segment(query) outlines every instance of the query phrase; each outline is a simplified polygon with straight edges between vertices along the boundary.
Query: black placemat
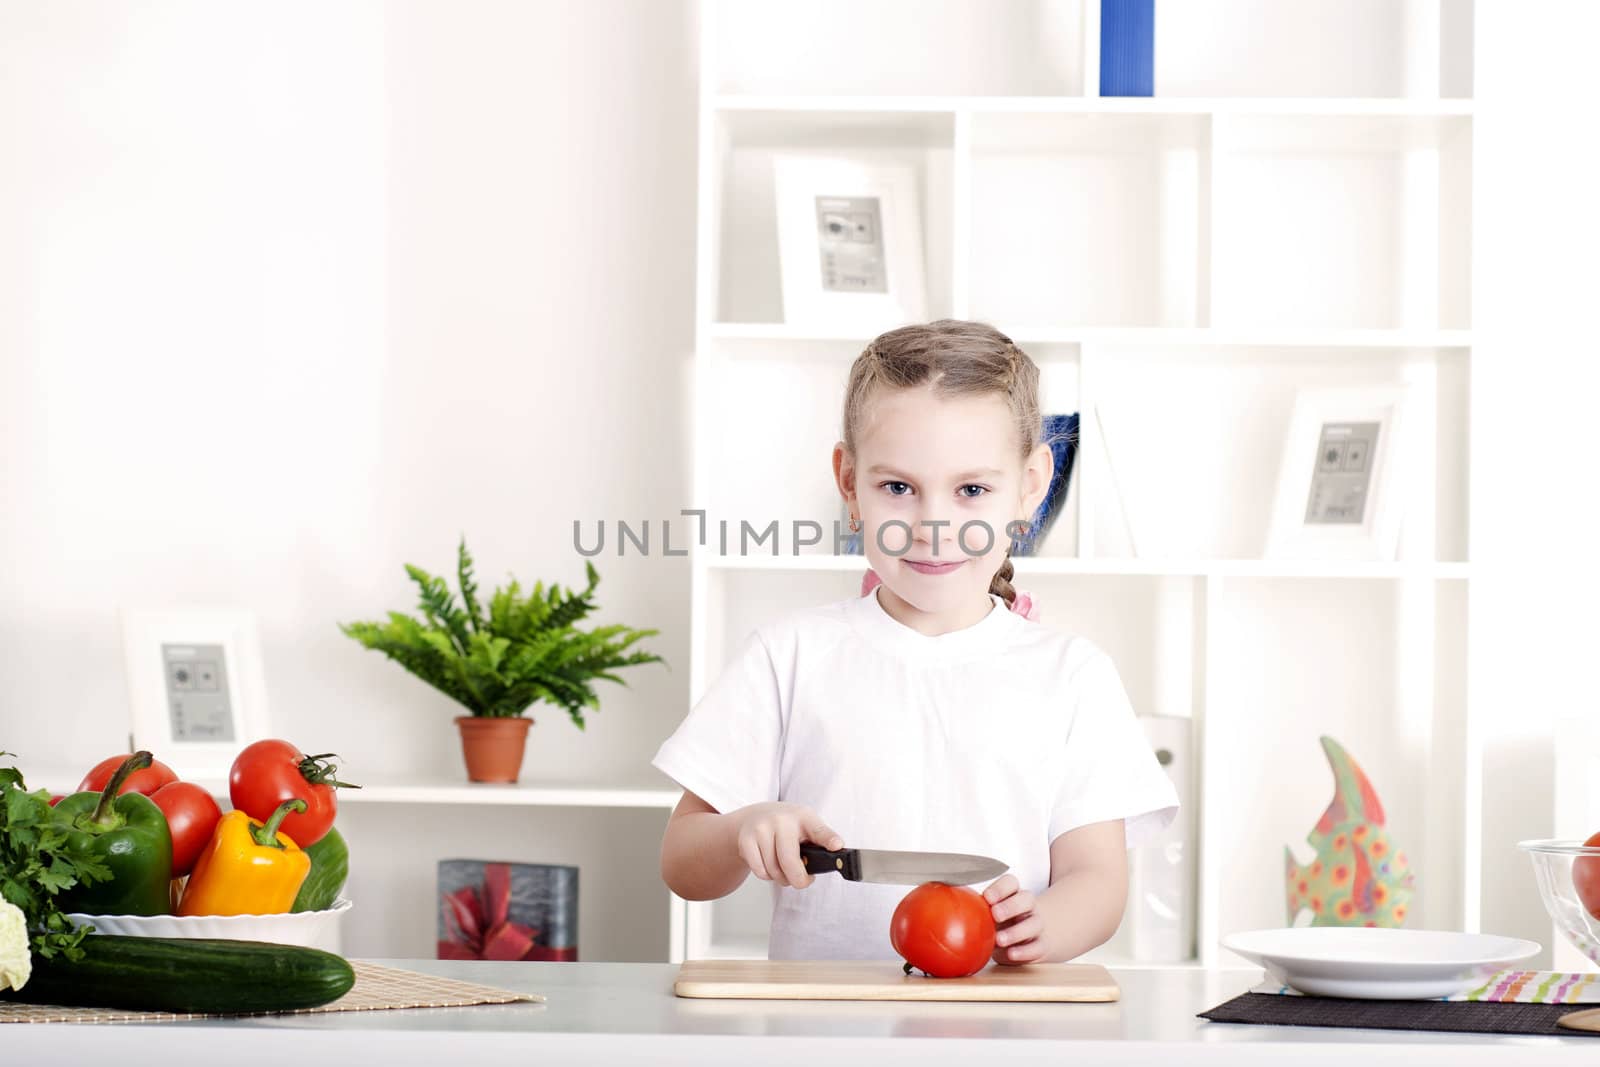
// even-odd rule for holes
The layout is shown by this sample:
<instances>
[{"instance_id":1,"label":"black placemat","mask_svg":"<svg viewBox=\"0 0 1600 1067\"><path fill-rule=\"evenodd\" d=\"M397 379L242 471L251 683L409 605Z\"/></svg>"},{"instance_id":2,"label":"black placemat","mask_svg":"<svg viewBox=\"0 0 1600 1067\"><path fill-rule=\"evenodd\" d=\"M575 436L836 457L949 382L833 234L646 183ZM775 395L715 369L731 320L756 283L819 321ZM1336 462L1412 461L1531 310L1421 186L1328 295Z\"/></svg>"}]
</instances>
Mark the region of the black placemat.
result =
<instances>
[{"instance_id":1,"label":"black placemat","mask_svg":"<svg viewBox=\"0 0 1600 1067\"><path fill-rule=\"evenodd\" d=\"M1573 1037L1592 1036L1558 1027L1557 1020L1564 1015L1584 1009L1587 1005L1468 1001L1407 1000L1374 1000L1254 993L1246 993L1198 1015L1211 1021L1259 1024L1506 1034L1550 1034Z\"/></svg>"}]
</instances>

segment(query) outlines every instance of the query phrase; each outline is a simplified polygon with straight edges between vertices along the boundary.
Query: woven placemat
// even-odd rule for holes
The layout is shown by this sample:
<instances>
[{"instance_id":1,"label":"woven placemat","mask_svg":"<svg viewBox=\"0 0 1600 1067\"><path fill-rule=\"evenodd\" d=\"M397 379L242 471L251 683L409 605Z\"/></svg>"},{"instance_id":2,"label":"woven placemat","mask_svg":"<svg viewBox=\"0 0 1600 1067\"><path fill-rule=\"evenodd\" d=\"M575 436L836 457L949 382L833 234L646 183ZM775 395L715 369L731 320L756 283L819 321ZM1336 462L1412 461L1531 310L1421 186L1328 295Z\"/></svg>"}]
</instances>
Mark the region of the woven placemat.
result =
<instances>
[{"instance_id":1,"label":"woven placemat","mask_svg":"<svg viewBox=\"0 0 1600 1067\"><path fill-rule=\"evenodd\" d=\"M352 990L339 999L321 1006L288 1011L225 1014L142 1011L92 1007L68 1007L0 1002L0 1023L107 1023L162 1022L196 1019L441 1007L453 1007L524 1002L543 1003L545 998L537 994L515 992L426 974L352 961L356 977Z\"/></svg>"},{"instance_id":2,"label":"woven placemat","mask_svg":"<svg viewBox=\"0 0 1600 1067\"><path fill-rule=\"evenodd\" d=\"M1278 995L1248 992L1198 1015L1215 1022L1424 1031L1441 1031L1492 1034L1546 1034L1582 1037L1578 1032L1558 1027L1557 1020L1575 1010L1570 1004L1417 1000L1380 1000Z\"/></svg>"},{"instance_id":3,"label":"woven placemat","mask_svg":"<svg viewBox=\"0 0 1600 1067\"><path fill-rule=\"evenodd\" d=\"M1563 972L1515 969L1506 969L1494 973L1479 986L1453 995L1424 998L1429 1000L1543 1003L1554 1003L1574 1005L1600 1004L1600 974L1588 972ZM1248 992L1290 996L1304 996L1300 992L1265 974L1262 982L1252 987Z\"/></svg>"}]
</instances>

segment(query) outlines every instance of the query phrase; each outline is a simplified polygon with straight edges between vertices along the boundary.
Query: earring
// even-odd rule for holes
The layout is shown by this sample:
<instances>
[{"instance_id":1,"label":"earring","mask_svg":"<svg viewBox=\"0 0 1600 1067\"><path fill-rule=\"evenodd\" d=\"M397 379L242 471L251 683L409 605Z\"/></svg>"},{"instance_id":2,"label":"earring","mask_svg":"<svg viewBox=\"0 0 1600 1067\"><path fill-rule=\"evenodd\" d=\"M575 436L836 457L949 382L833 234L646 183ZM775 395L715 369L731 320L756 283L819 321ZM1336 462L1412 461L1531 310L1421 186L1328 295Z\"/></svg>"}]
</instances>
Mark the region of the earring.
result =
<instances>
[{"instance_id":1,"label":"earring","mask_svg":"<svg viewBox=\"0 0 1600 1067\"><path fill-rule=\"evenodd\" d=\"M849 528L853 531L859 531L861 523L858 517L852 515L849 522Z\"/></svg>"}]
</instances>

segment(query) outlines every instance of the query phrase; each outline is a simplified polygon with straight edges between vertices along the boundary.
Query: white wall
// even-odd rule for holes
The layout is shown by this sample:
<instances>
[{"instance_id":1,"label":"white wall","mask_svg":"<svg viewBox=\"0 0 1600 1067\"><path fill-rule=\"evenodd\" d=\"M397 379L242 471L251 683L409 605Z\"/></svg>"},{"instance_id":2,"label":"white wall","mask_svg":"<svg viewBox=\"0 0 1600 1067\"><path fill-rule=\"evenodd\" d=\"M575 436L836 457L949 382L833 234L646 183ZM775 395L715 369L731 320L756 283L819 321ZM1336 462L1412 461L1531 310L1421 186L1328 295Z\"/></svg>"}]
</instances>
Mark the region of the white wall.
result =
<instances>
[{"instance_id":1,"label":"white wall","mask_svg":"<svg viewBox=\"0 0 1600 1067\"><path fill-rule=\"evenodd\" d=\"M1514 843L1555 834L1553 812L1560 812L1571 837L1600 830L1600 822L1578 831L1570 817L1587 799L1580 792L1556 797L1552 782L1552 731L1559 716L1600 717L1600 689L1594 676L1600 633L1594 610L1600 599L1600 512L1593 473L1596 397L1600 395L1600 342L1593 330L1597 285L1595 250L1600 247L1600 148L1592 134L1600 86L1590 44L1600 35L1600 6L1578 0L1523 5L1481 0L1476 15L1478 103L1474 134L1474 352L1472 461L1492 490L1472 500L1475 573L1469 656L1479 679L1485 734L1483 929L1553 942L1552 930L1539 908L1531 867ZM1580 965L1570 949L1556 959L1563 967Z\"/></svg>"},{"instance_id":2,"label":"white wall","mask_svg":"<svg viewBox=\"0 0 1600 1067\"><path fill-rule=\"evenodd\" d=\"M124 604L230 603L259 612L273 729L309 749L343 753L352 778L462 775L452 705L334 626L415 603L402 563L449 569L458 535L466 533L486 587L504 576L582 583L570 522L670 516L687 503L688 467L682 381L692 348L695 74L693 11L687 2L396 3L0 2L0 649L0 747L21 753L23 766L85 766L125 745L128 709L115 609ZM440 818L413 859L361 862L406 815L348 811L356 859L347 950L364 955L432 955L432 860L452 854L581 863L587 876L580 945L586 958L665 958L667 906L654 866L664 812L607 817L607 849L564 814L475 811L470 833ZM628 689L600 682L603 707L582 734L557 714L537 714L523 780L668 785L647 760L682 715L687 692L687 571L680 560L600 557L599 621L663 629L648 645L671 663L631 669ZM422 918L375 907L379 896L411 900Z\"/></svg>"}]
</instances>

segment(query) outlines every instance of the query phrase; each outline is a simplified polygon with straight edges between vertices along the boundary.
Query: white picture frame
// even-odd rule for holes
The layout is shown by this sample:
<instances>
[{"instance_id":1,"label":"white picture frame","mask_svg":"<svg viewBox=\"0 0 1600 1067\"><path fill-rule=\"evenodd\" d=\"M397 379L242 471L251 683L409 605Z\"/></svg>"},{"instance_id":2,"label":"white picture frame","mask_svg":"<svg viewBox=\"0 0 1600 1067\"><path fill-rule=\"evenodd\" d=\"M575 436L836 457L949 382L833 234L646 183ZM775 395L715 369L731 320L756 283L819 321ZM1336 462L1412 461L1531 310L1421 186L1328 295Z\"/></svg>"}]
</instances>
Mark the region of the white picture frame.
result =
<instances>
[{"instance_id":1,"label":"white picture frame","mask_svg":"<svg viewBox=\"0 0 1600 1067\"><path fill-rule=\"evenodd\" d=\"M1285 437L1264 556L1273 559L1310 559L1352 561L1390 561L1396 559L1406 467L1405 385L1305 388L1297 393Z\"/></svg>"},{"instance_id":2,"label":"white picture frame","mask_svg":"<svg viewBox=\"0 0 1600 1067\"><path fill-rule=\"evenodd\" d=\"M185 779L226 778L239 749L268 736L270 728L258 634L254 614L243 610L213 609L124 609L121 613L126 676L129 689L131 738L135 750L147 750Z\"/></svg>"},{"instance_id":3,"label":"white picture frame","mask_svg":"<svg viewBox=\"0 0 1600 1067\"><path fill-rule=\"evenodd\" d=\"M926 318L926 293L918 173L910 164L869 162L843 157L776 152L773 167L784 323L814 329L863 331L871 334ZM839 236L832 239L824 228L831 222Z\"/></svg>"}]
</instances>

